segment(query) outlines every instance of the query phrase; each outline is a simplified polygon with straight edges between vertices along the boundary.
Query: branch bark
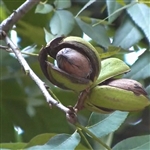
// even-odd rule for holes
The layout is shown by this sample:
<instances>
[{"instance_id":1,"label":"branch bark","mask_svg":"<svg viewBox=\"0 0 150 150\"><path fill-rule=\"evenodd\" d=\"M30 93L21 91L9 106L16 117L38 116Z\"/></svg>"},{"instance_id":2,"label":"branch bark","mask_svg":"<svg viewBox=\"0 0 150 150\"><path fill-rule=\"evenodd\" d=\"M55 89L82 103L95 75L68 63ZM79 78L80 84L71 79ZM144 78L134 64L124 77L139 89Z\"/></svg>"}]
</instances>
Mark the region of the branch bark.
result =
<instances>
[{"instance_id":1,"label":"branch bark","mask_svg":"<svg viewBox=\"0 0 150 150\"><path fill-rule=\"evenodd\" d=\"M34 8L32 7L39 3L40 0L27 0L16 10L6 19L0 24L0 30L5 31L6 33L12 28L15 23L16 25L16 22L22 18L31 8ZM0 35L0 39L4 38L2 37L4 36Z\"/></svg>"}]
</instances>

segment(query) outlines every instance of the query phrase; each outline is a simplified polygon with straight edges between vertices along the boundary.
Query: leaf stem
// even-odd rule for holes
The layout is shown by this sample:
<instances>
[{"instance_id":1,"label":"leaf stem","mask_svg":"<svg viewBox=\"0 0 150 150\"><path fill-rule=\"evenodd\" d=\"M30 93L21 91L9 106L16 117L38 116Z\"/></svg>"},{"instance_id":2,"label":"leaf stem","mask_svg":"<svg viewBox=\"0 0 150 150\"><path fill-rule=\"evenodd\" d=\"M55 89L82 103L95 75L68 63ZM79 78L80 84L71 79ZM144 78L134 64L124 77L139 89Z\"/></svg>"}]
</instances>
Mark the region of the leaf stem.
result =
<instances>
[{"instance_id":1,"label":"leaf stem","mask_svg":"<svg viewBox=\"0 0 150 150\"><path fill-rule=\"evenodd\" d=\"M78 123L74 124L77 125L75 126L81 129L89 135L96 141L102 145L108 150L110 150L112 149L108 146L97 137L85 127L81 125Z\"/></svg>"},{"instance_id":2,"label":"leaf stem","mask_svg":"<svg viewBox=\"0 0 150 150\"><path fill-rule=\"evenodd\" d=\"M90 144L85 136L80 128L77 128L77 130L79 133L83 138L90 149L91 150L93 150L92 146Z\"/></svg>"}]
</instances>

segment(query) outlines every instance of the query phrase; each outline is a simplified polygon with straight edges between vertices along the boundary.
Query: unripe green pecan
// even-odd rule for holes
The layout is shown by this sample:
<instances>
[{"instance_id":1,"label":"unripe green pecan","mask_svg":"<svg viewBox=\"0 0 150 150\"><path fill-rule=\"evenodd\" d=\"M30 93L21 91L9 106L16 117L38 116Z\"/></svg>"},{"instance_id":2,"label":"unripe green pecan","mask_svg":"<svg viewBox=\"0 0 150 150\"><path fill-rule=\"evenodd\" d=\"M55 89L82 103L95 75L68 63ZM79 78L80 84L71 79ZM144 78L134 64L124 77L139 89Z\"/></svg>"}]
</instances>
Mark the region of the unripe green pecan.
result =
<instances>
[{"instance_id":1,"label":"unripe green pecan","mask_svg":"<svg viewBox=\"0 0 150 150\"><path fill-rule=\"evenodd\" d=\"M104 113L109 113L113 111L114 110L129 111L136 111L144 109L146 106L150 105L150 102L147 96L147 94L140 83L134 80L128 79L115 79L117 80L107 81L98 86L92 89L89 95L85 101L84 105L88 110Z\"/></svg>"},{"instance_id":2,"label":"unripe green pecan","mask_svg":"<svg viewBox=\"0 0 150 150\"><path fill-rule=\"evenodd\" d=\"M78 37L59 37L47 43L47 46L42 48L39 54L39 59L41 68L44 74L50 82L59 87L64 89L68 89L79 92L85 90L85 89L90 87L96 80L97 79L101 69L101 62L98 54L94 47L89 43ZM54 65L47 60L48 55L57 61L57 66Z\"/></svg>"}]
</instances>

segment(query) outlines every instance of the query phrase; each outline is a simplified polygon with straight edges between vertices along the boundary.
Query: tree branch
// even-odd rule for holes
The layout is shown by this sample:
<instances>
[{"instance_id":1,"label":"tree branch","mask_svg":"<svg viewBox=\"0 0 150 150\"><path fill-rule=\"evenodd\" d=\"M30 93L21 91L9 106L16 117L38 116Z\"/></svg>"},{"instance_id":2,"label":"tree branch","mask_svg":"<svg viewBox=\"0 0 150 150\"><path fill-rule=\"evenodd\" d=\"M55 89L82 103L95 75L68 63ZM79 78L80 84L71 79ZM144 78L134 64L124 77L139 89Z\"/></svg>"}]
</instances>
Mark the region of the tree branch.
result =
<instances>
[{"instance_id":1,"label":"tree branch","mask_svg":"<svg viewBox=\"0 0 150 150\"><path fill-rule=\"evenodd\" d=\"M40 0L27 0L16 10L6 19L0 24L0 30L5 31L6 33L11 29L14 24L16 24L16 22L24 16L31 8L37 4ZM0 39L2 39L2 37L4 36L0 35Z\"/></svg>"},{"instance_id":2,"label":"tree branch","mask_svg":"<svg viewBox=\"0 0 150 150\"><path fill-rule=\"evenodd\" d=\"M11 41L9 37L5 35L5 40L8 46L9 47L13 50L11 51L14 52L17 58L17 59L23 68L26 74L30 76L31 77L34 82L35 80L35 82L43 93L43 94L45 97L48 103L53 105L57 107L62 110L62 111L66 113L70 112L70 109L66 107L51 97L45 86L45 83L39 79L39 78L32 70L29 66L28 64L22 55L18 47Z\"/></svg>"},{"instance_id":3,"label":"tree branch","mask_svg":"<svg viewBox=\"0 0 150 150\"><path fill-rule=\"evenodd\" d=\"M11 29L13 25L27 13L33 6L37 4L40 0L28 0L26 1L6 19L0 24L0 40L3 39L7 43L8 47L12 49L12 53L13 51L17 58L17 59L23 68L27 76L28 74L32 79L38 86L42 92L50 106L53 105L55 106L64 112L65 112L67 120L71 123L74 124L77 122L77 116L73 108L71 106L70 108L66 107L62 104L54 99L49 93L46 87L44 82L40 80L38 76L34 73L22 55L20 50L19 49L10 39L7 35L6 33ZM5 49L7 52L6 47L2 46L1 46L1 49Z\"/></svg>"}]
</instances>

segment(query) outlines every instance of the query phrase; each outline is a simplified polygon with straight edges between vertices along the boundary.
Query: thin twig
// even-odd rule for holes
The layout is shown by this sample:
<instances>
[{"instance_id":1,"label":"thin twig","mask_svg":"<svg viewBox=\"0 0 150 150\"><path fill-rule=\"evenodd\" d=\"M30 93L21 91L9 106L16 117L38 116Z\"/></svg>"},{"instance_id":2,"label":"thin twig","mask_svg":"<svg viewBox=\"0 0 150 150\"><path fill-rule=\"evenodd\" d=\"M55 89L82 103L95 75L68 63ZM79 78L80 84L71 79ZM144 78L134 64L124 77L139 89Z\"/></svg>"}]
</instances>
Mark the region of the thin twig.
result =
<instances>
[{"instance_id":1,"label":"thin twig","mask_svg":"<svg viewBox=\"0 0 150 150\"><path fill-rule=\"evenodd\" d=\"M12 52L12 51L8 46L4 46L0 45L0 49L4 50L8 52Z\"/></svg>"},{"instance_id":2,"label":"thin twig","mask_svg":"<svg viewBox=\"0 0 150 150\"><path fill-rule=\"evenodd\" d=\"M22 18L32 7L39 3L40 0L27 0L16 10L6 19L0 24L0 30L5 31L6 33L12 28L15 23L16 25L16 22ZM2 39L2 37L4 36L0 35L0 39Z\"/></svg>"}]
</instances>

